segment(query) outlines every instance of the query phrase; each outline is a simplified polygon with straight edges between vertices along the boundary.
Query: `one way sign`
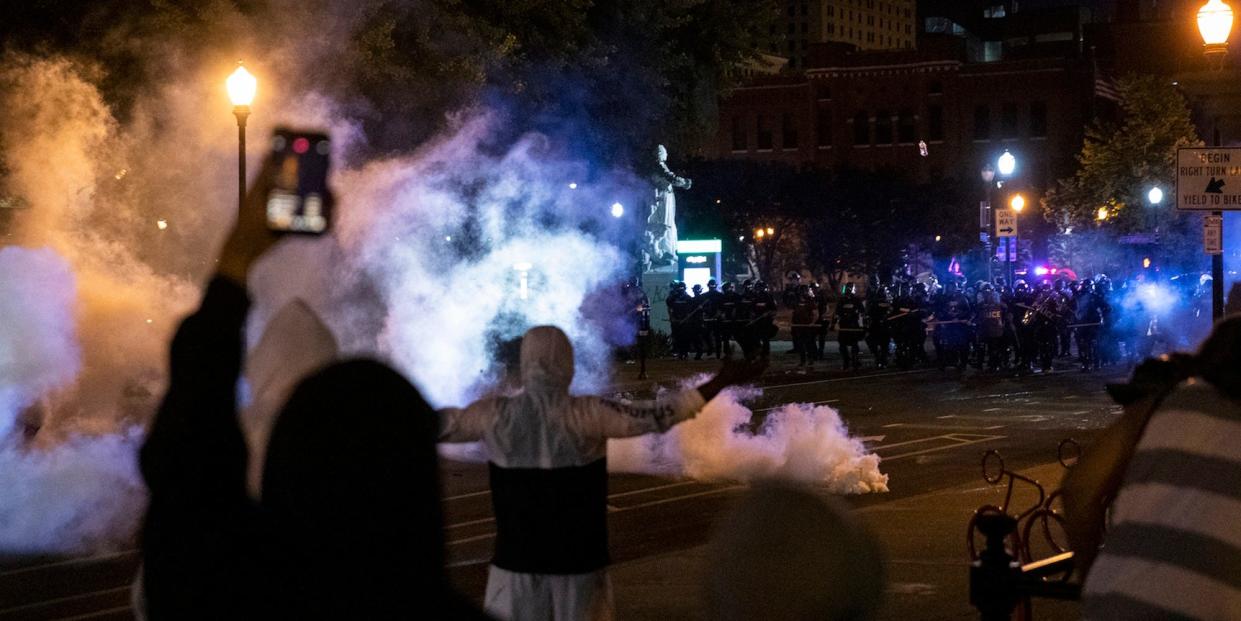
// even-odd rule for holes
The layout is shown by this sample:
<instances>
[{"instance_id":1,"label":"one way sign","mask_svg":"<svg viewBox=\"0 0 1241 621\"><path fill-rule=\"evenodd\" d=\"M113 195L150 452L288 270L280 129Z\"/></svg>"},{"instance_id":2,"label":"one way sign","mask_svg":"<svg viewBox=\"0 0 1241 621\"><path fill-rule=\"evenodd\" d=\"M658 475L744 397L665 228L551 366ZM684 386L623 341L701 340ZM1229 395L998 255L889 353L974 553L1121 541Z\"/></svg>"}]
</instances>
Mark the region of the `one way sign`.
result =
<instances>
[{"instance_id":1,"label":"one way sign","mask_svg":"<svg viewBox=\"0 0 1241 621\"><path fill-rule=\"evenodd\" d=\"M1018 226L1016 213L1010 209L998 209L996 212L996 237L1018 237Z\"/></svg>"}]
</instances>

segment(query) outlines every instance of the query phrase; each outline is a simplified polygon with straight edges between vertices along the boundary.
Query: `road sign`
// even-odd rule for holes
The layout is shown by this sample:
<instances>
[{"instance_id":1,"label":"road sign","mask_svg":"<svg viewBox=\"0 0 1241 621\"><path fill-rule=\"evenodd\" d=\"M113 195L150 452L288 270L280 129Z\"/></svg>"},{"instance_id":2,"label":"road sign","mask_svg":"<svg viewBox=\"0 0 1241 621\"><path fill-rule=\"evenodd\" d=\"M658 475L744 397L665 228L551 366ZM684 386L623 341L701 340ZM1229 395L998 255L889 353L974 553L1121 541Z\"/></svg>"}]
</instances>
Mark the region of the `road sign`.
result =
<instances>
[{"instance_id":1,"label":"road sign","mask_svg":"<svg viewBox=\"0 0 1241 621\"><path fill-rule=\"evenodd\" d=\"M1233 210L1241 209L1241 147L1214 147L1210 148L1178 148L1177 163L1176 205L1178 210L1210 211Z\"/></svg>"},{"instance_id":2,"label":"road sign","mask_svg":"<svg viewBox=\"0 0 1241 621\"><path fill-rule=\"evenodd\" d=\"M995 209L996 217L996 237L1016 237L1018 234L1017 213L1010 209Z\"/></svg>"},{"instance_id":3,"label":"road sign","mask_svg":"<svg viewBox=\"0 0 1241 621\"><path fill-rule=\"evenodd\" d=\"M1223 220L1222 216L1205 216L1203 226L1203 239L1205 253L1209 255L1217 255L1222 254L1223 242Z\"/></svg>"}]
</instances>

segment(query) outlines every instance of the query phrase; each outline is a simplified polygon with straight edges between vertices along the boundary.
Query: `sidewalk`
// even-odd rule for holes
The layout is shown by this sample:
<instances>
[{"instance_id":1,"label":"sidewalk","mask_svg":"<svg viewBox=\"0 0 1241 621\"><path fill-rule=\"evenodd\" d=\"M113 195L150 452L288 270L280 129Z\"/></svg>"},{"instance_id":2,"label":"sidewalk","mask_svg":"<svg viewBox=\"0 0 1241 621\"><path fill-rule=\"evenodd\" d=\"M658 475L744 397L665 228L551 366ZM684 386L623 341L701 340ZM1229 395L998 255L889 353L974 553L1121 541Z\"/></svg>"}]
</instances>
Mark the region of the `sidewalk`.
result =
<instances>
[{"instance_id":1,"label":"sidewalk","mask_svg":"<svg viewBox=\"0 0 1241 621\"><path fill-rule=\"evenodd\" d=\"M879 618L896 620L931 619L978 619L968 600L968 560L965 545L966 526L972 513L979 505L1002 502L1004 487L990 486L981 481L912 497L870 505L856 510L887 548L887 600ZM705 564L706 545L616 565L611 570L619 619L666 621L686 619L704 619L700 597ZM1035 601L1035 619L1077 619L1080 615L1077 602ZM1049 492L1056 487L1064 469L1055 463L1020 472L1045 484ZM1027 498L1016 492L1014 505Z\"/></svg>"}]
</instances>

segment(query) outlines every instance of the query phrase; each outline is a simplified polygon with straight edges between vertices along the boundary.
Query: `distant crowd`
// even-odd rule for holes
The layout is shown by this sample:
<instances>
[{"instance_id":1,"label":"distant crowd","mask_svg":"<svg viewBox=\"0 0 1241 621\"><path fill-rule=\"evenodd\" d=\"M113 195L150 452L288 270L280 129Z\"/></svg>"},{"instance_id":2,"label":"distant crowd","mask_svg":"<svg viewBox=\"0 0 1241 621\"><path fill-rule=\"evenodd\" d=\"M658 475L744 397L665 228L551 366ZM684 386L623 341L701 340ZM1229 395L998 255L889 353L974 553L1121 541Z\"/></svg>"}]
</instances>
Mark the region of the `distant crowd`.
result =
<instances>
[{"instance_id":1,"label":"distant crowd","mask_svg":"<svg viewBox=\"0 0 1241 621\"><path fill-rule=\"evenodd\" d=\"M894 365L904 369L920 364L1024 374L1050 371L1055 359L1075 359L1083 371L1140 359L1183 345L1190 330L1169 316L1142 307L1142 300L1127 290L1117 291L1106 275L1081 280L1045 279L1033 284L1019 278L1010 286L1004 278L970 283L958 276L941 285L927 282L873 283L863 297L854 283L845 283L837 295L824 290L815 282L803 284L796 279L777 297L765 282L747 279L740 286L728 281L720 288L715 280L688 290L685 283L673 282L667 297L671 354L679 359L729 358L737 348L746 359L770 356L771 344L785 323L800 366L810 366L826 357L834 333L843 370L862 369L861 344L865 344L874 368ZM1210 310L1200 295L1190 300L1191 309L1175 319L1206 325ZM635 308L641 315L649 309L642 300Z\"/></svg>"}]
</instances>

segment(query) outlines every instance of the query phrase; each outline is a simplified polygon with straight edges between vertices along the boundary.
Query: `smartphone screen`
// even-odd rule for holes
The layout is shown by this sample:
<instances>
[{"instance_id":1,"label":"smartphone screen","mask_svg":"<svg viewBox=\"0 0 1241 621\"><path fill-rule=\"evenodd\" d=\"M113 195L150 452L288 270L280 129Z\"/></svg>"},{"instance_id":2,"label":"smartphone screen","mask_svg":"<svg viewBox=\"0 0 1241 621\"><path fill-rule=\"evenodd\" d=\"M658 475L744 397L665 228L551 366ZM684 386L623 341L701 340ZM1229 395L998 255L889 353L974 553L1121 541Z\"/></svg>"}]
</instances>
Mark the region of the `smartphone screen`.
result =
<instances>
[{"instance_id":1,"label":"smartphone screen","mask_svg":"<svg viewBox=\"0 0 1241 621\"><path fill-rule=\"evenodd\" d=\"M327 176L329 164L330 142L328 136L322 133L303 132L280 128L273 133L271 144L275 171L273 185L267 200L266 212L269 229L278 232L317 235L327 231L329 225L330 197L327 191Z\"/></svg>"}]
</instances>

